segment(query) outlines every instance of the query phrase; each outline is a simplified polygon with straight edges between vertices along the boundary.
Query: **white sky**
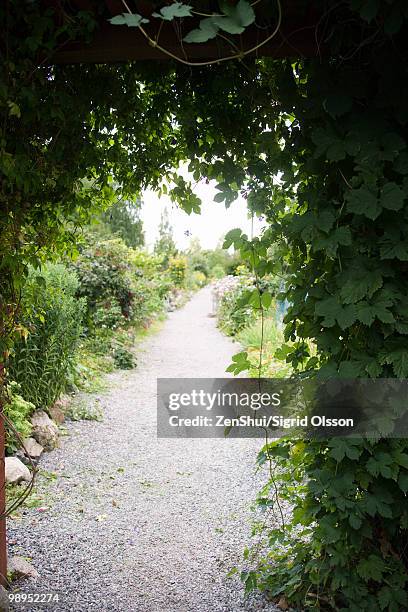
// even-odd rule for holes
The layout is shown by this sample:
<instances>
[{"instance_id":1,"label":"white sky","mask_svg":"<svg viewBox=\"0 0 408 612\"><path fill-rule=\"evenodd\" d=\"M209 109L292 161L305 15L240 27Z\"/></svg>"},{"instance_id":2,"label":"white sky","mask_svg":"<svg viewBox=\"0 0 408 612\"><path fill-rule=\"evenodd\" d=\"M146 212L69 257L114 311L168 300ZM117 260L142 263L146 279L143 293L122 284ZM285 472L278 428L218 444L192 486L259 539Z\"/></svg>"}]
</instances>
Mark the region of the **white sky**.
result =
<instances>
[{"instance_id":1,"label":"white sky","mask_svg":"<svg viewBox=\"0 0 408 612\"><path fill-rule=\"evenodd\" d=\"M216 247L223 236L230 230L237 227L241 228L250 238L251 234L251 221L248 217L246 202L241 196L226 209L224 203L213 202L213 197L219 191L215 189L215 182L206 183L202 181L195 186L194 193L202 200L201 215L193 213L189 215L172 203L168 197L164 195L160 198L154 191L147 190L142 194L143 204L141 214L145 235L146 246L151 249L156 241L162 212L167 207L170 222L173 228L173 234L177 247L182 250L188 247L191 238L199 238L202 248L211 249ZM260 228L264 225L255 217L254 222L254 235L259 234Z\"/></svg>"}]
</instances>

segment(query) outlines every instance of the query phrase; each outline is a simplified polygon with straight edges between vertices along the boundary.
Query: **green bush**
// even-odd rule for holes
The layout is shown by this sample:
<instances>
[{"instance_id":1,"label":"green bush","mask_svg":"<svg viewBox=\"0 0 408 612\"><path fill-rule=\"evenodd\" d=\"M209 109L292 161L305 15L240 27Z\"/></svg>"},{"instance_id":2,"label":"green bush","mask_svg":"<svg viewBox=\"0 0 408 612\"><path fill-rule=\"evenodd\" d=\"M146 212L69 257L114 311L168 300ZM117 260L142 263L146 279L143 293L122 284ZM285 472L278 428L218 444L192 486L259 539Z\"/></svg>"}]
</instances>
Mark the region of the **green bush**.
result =
<instances>
[{"instance_id":1,"label":"green bush","mask_svg":"<svg viewBox=\"0 0 408 612\"><path fill-rule=\"evenodd\" d=\"M79 279L79 284L77 290L77 296L87 298L88 318L90 326L94 323L94 313L99 309L109 309L113 300L119 305L124 318L131 318L132 314L133 298L131 283L131 269L129 259L130 250L121 239L110 239L95 243L91 240L87 247L83 250L73 265Z\"/></svg>"},{"instance_id":2,"label":"green bush","mask_svg":"<svg viewBox=\"0 0 408 612\"><path fill-rule=\"evenodd\" d=\"M164 306L164 297L168 294L170 285L169 279L165 278L161 280L157 277L150 279L140 275L135 275L132 280L133 305L132 310L132 321L137 325L141 325L148 322L152 319L153 315L162 311Z\"/></svg>"},{"instance_id":3,"label":"green bush","mask_svg":"<svg viewBox=\"0 0 408 612\"><path fill-rule=\"evenodd\" d=\"M88 323L94 334L95 329L116 329L127 323L141 325L149 321L153 314L163 310L164 300L175 283L170 274L161 269L162 259L143 250L129 248L118 238L89 244L82 252L74 265L79 277L79 284L77 295L86 297L88 304ZM181 279L183 273L181 262L176 261L171 273Z\"/></svg>"},{"instance_id":4,"label":"green bush","mask_svg":"<svg viewBox=\"0 0 408 612\"><path fill-rule=\"evenodd\" d=\"M204 273L198 270L193 271L188 273L186 283L188 289L192 290L196 290L205 286L207 282L207 278Z\"/></svg>"},{"instance_id":5,"label":"green bush","mask_svg":"<svg viewBox=\"0 0 408 612\"><path fill-rule=\"evenodd\" d=\"M34 404L25 400L20 394L21 389L19 385L13 381L7 386L7 394L8 400L4 406L4 412L6 417L12 424L12 428L6 419L5 423L6 437L6 454L10 455L20 448L21 444L18 437L25 438L30 436L32 428L29 418L35 409Z\"/></svg>"},{"instance_id":6,"label":"green bush","mask_svg":"<svg viewBox=\"0 0 408 612\"><path fill-rule=\"evenodd\" d=\"M210 274L211 278L216 279L220 279L224 277L226 275L225 270L220 264L217 264L211 269Z\"/></svg>"},{"instance_id":7,"label":"green bush","mask_svg":"<svg viewBox=\"0 0 408 612\"><path fill-rule=\"evenodd\" d=\"M263 324L263 332L262 329L262 319L258 318L240 331L236 337L237 340L247 352L249 362L251 366L248 371L248 376L261 376L273 378L281 378L290 376L292 372L291 366L284 361L276 358L276 353L283 341L283 332L278 326L275 319L271 318L265 318ZM262 356L260 354L262 348Z\"/></svg>"},{"instance_id":8,"label":"green bush","mask_svg":"<svg viewBox=\"0 0 408 612\"><path fill-rule=\"evenodd\" d=\"M174 256L169 259L168 266L168 272L172 281L175 286L179 287L183 287L185 282L187 266L187 262L185 257L181 256Z\"/></svg>"},{"instance_id":9,"label":"green bush","mask_svg":"<svg viewBox=\"0 0 408 612\"><path fill-rule=\"evenodd\" d=\"M26 337L16 342L13 353L10 357L8 365L10 379L19 383L23 397L39 408L46 408L53 404L65 387L69 372L75 360L75 353L82 328L82 321L85 308L85 300L76 298L75 295L78 288L78 278L62 264L48 264L40 271L30 271L23 298L22 313L19 324L27 329Z\"/></svg>"},{"instance_id":10,"label":"green bush","mask_svg":"<svg viewBox=\"0 0 408 612\"><path fill-rule=\"evenodd\" d=\"M113 357L115 366L120 369L133 369L135 366L135 358L132 352L123 347L117 347L113 353Z\"/></svg>"},{"instance_id":11,"label":"green bush","mask_svg":"<svg viewBox=\"0 0 408 612\"><path fill-rule=\"evenodd\" d=\"M247 348L253 348L260 349L262 343L264 347L272 345L277 348L283 343L283 332L277 328L276 322L272 319L265 319L263 325L261 319L258 319L249 325L241 330L237 335L237 341Z\"/></svg>"},{"instance_id":12,"label":"green bush","mask_svg":"<svg viewBox=\"0 0 408 612\"><path fill-rule=\"evenodd\" d=\"M213 290L217 301L217 314L218 324L221 330L228 335L235 335L254 320L254 312L251 306L247 304L241 306L240 302L248 289L254 287L254 279L242 276L239 277L227 276L216 283Z\"/></svg>"},{"instance_id":13,"label":"green bush","mask_svg":"<svg viewBox=\"0 0 408 612\"><path fill-rule=\"evenodd\" d=\"M106 301L103 305L99 305L92 314L92 321L95 328L105 328L114 330L123 323L124 319L120 305L113 297L110 302Z\"/></svg>"}]
</instances>

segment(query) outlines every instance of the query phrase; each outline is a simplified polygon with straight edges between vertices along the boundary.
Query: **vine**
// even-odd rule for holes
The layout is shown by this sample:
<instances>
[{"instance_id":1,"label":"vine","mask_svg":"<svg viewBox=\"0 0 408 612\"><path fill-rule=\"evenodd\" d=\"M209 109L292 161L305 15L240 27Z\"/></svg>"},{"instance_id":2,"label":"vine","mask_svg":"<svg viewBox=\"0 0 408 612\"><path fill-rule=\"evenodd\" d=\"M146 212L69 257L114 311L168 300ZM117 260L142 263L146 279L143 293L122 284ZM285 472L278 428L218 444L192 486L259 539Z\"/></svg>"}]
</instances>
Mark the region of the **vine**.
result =
<instances>
[{"instance_id":1,"label":"vine","mask_svg":"<svg viewBox=\"0 0 408 612\"><path fill-rule=\"evenodd\" d=\"M254 23L256 17L253 7L263 0L256 0L251 3L247 0L239 0L235 7L226 1L220 1L221 13L204 13L194 10L192 6L178 2L162 8L159 13L155 13L151 15L164 21L170 21L180 18L196 16L205 17L200 22L198 28L190 31L179 43L202 43L219 36L223 38L233 47L237 48L234 42L220 33L220 29L234 35L243 33L246 27ZM277 10L277 23L272 32L261 42L247 49L241 49L235 53L212 60L202 61L191 61L184 57L175 54L158 43L161 30L161 25L155 38L151 37L143 26L150 21L137 13L133 13L125 0L121 0L127 12L109 19L112 24L138 28L150 45L160 50L163 54L180 63L190 67L208 66L237 59L241 59L258 51L266 44L276 37L280 29L282 21L282 9L280 0L276 0Z\"/></svg>"}]
</instances>

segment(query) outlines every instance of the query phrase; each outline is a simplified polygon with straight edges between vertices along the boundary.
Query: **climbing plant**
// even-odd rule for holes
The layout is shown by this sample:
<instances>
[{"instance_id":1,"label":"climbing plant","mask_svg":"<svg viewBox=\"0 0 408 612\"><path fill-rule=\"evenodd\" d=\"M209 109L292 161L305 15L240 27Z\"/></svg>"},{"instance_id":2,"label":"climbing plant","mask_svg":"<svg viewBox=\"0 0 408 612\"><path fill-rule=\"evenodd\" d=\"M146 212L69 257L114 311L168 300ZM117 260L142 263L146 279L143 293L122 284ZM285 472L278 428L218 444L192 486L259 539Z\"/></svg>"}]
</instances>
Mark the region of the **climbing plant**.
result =
<instances>
[{"instance_id":1,"label":"climbing plant","mask_svg":"<svg viewBox=\"0 0 408 612\"><path fill-rule=\"evenodd\" d=\"M2 115L0 153L2 215L0 221L1 283L1 352L10 348L10 340L18 330L18 303L28 264L39 266L43 259L73 243L74 231L97 205L110 202L113 182L129 197L148 184L158 188L164 175L173 180L170 195L189 212L200 208L189 184L173 170L186 158L194 178L215 179L217 187L216 201L229 205L240 193L247 198L249 210L268 219L268 230L255 240L236 231L227 236L227 244L235 244L259 278L275 270L277 249L286 262L286 296L291 305L286 317L286 343L279 354L306 376L408 377L407 244L408 151L407 54L408 11L403 1L349 0L314 3L319 16L314 34L322 52L316 59L252 59L237 52L238 61L192 67L184 64L54 67L50 58L62 40L91 36L96 21L85 11L61 27L50 12L38 10L38 3L8 2L0 8L6 51L1 60L0 106ZM261 465L276 457L281 482L295 498L294 519L269 533L272 554L243 576L248 590L258 585L302 609L397 610L406 609L408 452L407 440L340 440L286 441L266 445L258 458ZM218 37L233 23L245 29L253 19L245 1L220 5L220 13L209 17ZM159 4L157 19L190 19L184 3ZM256 290L246 296L256 310L268 303L267 293ZM279 500L268 485L259 501L268 508ZM237 373L248 365L244 353L235 359ZM309 355L310 340L316 347L316 355ZM126 25L143 28L142 20ZM198 30L209 31L200 21Z\"/></svg>"}]
</instances>

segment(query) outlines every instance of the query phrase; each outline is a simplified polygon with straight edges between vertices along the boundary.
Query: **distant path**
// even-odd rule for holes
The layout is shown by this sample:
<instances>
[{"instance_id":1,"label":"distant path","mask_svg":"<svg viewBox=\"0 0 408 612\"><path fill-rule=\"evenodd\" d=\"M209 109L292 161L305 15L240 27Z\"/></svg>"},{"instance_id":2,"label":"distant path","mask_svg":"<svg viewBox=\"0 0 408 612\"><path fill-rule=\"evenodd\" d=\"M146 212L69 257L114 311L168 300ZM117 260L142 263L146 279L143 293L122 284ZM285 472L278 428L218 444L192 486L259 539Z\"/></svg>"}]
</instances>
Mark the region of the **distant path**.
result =
<instances>
[{"instance_id":1,"label":"distant path","mask_svg":"<svg viewBox=\"0 0 408 612\"><path fill-rule=\"evenodd\" d=\"M62 602L50 610L109 612L227 612L274 609L258 596L244 601L242 585L238 578L226 578L227 571L240 560L245 545L249 543L250 506L259 485L254 476L254 463L261 441L224 439L156 439L156 377L222 377L237 347L217 330L214 319L208 316L211 309L210 288L204 288L185 307L171 314L160 332L144 341L136 370L111 374L112 388L100 397L104 410L104 421L69 424L69 437L62 438L61 448L45 456L41 468L57 473L58 478L45 487L51 499L48 511L29 510L21 521L10 521L9 535L14 553L30 557L41 577L36 584L25 581L24 592L60 592Z\"/></svg>"}]
</instances>

